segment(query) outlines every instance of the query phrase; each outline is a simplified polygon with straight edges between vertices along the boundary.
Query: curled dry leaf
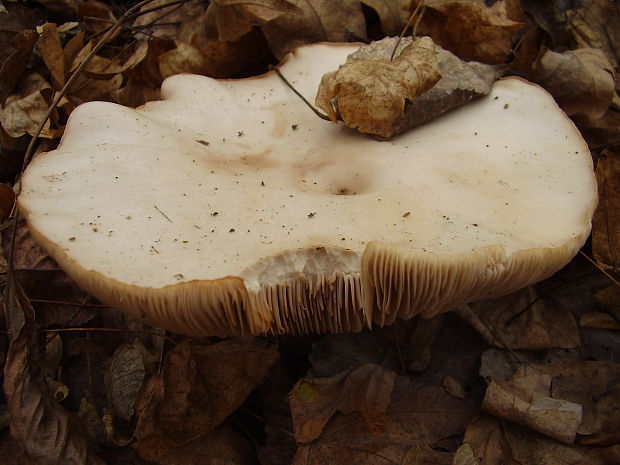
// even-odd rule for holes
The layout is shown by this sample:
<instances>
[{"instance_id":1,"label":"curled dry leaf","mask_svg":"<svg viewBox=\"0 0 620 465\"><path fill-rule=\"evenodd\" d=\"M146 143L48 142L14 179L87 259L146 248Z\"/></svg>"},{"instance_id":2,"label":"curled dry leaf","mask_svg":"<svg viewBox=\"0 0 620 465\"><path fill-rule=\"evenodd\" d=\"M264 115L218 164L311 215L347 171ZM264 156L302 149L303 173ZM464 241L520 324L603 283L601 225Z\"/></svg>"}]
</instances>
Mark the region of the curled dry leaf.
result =
<instances>
[{"instance_id":1,"label":"curled dry leaf","mask_svg":"<svg viewBox=\"0 0 620 465\"><path fill-rule=\"evenodd\" d=\"M620 463L620 446L615 446L602 448L588 447L577 444L568 446L543 435L519 426L509 422L504 422L486 415L481 415L468 426L464 438L464 442L455 455L464 458L469 457L470 462L454 462L454 465L494 465L502 463L518 465L608 465L614 463ZM471 449L472 453L468 453L466 449Z\"/></svg>"},{"instance_id":2,"label":"curled dry leaf","mask_svg":"<svg viewBox=\"0 0 620 465\"><path fill-rule=\"evenodd\" d=\"M402 49L399 55L391 61L383 56L376 58L371 47L367 53L352 54L347 58L347 62L336 71L323 75L316 99L316 105L326 111L332 121L342 120L348 126L364 133L368 133L385 138L394 136L394 124L404 116L406 101L413 101L429 89L442 77L435 55L435 48L431 39L425 37L414 41Z\"/></svg>"},{"instance_id":3,"label":"curled dry leaf","mask_svg":"<svg viewBox=\"0 0 620 465\"><path fill-rule=\"evenodd\" d=\"M135 430L136 447L140 455L146 460L157 462L170 455L189 441L208 434L242 404L251 391L267 376L270 368L279 357L275 348L267 348L257 340L236 340L232 339L208 346L204 346L183 342L168 354L161 374L147 380L136 403L138 418Z\"/></svg>"},{"instance_id":4,"label":"curled dry leaf","mask_svg":"<svg viewBox=\"0 0 620 465\"><path fill-rule=\"evenodd\" d=\"M418 33L430 35L437 44L464 59L479 61L491 64L506 63L511 49L514 33L524 25L509 18L506 0L499 0L489 7L481 0L424 0L425 10L418 27ZM423 0L414 0L413 7Z\"/></svg>"},{"instance_id":5,"label":"curled dry leaf","mask_svg":"<svg viewBox=\"0 0 620 465\"><path fill-rule=\"evenodd\" d=\"M5 299L1 301L5 314L9 316L11 341L4 369L4 388L11 417L11 433L15 440L22 444L30 458L37 464L44 465L70 464L99 465L104 463L93 452L87 440L82 434L82 429L66 410L61 407L51 394L43 377L41 369L37 364L41 357L33 310L27 298L17 283L13 282L16 295L14 305L8 305Z\"/></svg>"},{"instance_id":6,"label":"curled dry leaf","mask_svg":"<svg viewBox=\"0 0 620 465\"><path fill-rule=\"evenodd\" d=\"M25 134L34 135L41 122L45 119L49 106L49 102L51 94L49 84L42 83L39 88L23 97L17 95L13 95L8 98L5 105L0 111L0 123L5 131L12 137L20 137ZM61 135L52 128L48 119L40 133L40 137L49 138L54 138Z\"/></svg>"},{"instance_id":7,"label":"curled dry leaf","mask_svg":"<svg viewBox=\"0 0 620 465\"><path fill-rule=\"evenodd\" d=\"M505 381L494 381L488 386L482 406L483 410L497 417L523 425L567 444L572 444L582 420L582 405L562 399L555 399L538 391L549 392L551 379L547 377L545 385L515 385Z\"/></svg>"},{"instance_id":8,"label":"curled dry leaf","mask_svg":"<svg viewBox=\"0 0 620 465\"><path fill-rule=\"evenodd\" d=\"M532 66L531 79L541 85L549 92L568 115L572 115L581 113L594 120L601 117L607 112L615 94L614 67L607 58L603 50L592 48L582 48L559 53L544 49Z\"/></svg>"},{"instance_id":9,"label":"curled dry leaf","mask_svg":"<svg viewBox=\"0 0 620 465\"><path fill-rule=\"evenodd\" d=\"M380 434L386 427L385 412L390 402L396 373L382 368L373 364L365 364L349 372L344 372L332 377L326 378L303 379L296 384L289 395L289 400L296 441L303 444L312 442L320 436L326 424L337 411L347 414L354 412L360 413L369 431L373 434Z\"/></svg>"},{"instance_id":10,"label":"curled dry leaf","mask_svg":"<svg viewBox=\"0 0 620 465\"><path fill-rule=\"evenodd\" d=\"M593 218L592 237L592 246L594 259L607 267L620 267L620 151L604 151L599 158L596 170L599 198L599 204Z\"/></svg>"},{"instance_id":11,"label":"curled dry leaf","mask_svg":"<svg viewBox=\"0 0 620 465\"><path fill-rule=\"evenodd\" d=\"M557 347L562 348L573 348L579 344L579 333L577 325L569 309L555 300L538 297L534 287L529 287L500 298L481 301L457 309L458 314L472 325L488 343L498 347L516 350L539 350Z\"/></svg>"},{"instance_id":12,"label":"curled dry leaf","mask_svg":"<svg viewBox=\"0 0 620 465\"><path fill-rule=\"evenodd\" d=\"M620 323L612 316L608 314L601 312L593 311L595 312L589 312L581 316L579 322L580 326L594 328L603 329L620 330Z\"/></svg>"}]
</instances>

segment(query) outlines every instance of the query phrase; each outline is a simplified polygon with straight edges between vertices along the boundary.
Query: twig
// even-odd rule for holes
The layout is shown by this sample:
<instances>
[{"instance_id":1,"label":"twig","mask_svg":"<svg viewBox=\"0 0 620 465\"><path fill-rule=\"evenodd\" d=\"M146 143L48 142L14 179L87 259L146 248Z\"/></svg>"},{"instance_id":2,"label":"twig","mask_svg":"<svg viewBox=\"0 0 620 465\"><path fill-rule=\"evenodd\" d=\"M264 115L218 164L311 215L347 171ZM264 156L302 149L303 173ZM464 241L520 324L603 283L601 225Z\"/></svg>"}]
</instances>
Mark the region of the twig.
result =
<instances>
[{"instance_id":1,"label":"twig","mask_svg":"<svg viewBox=\"0 0 620 465\"><path fill-rule=\"evenodd\" d=\"M620 287L620 282L610 274L591 258L586 254L582 251L579 253L583 256L591 263L602 273L615 284L615 285Z\"/></svg>"},{"instance_id":2,"label":"twig","mask_svg":"<svg viewBox=\"0 0 620 465\"><path fill-rule=\"evenodd\" d=\"M31 297L30 302L37 303L44 303L53 305L74 306L78 307L97 308L112 308L108 305L96 304L91 304L74 302L62 301L51 300L41 299L32 299Z\"/></svg>"},{"instance_id":3,"label":"twig","mask_svg":"<svg viewBox=\"0 0 620 465\"><path fill-rule=\"evenodd\" d=\"M292 432L280 425L274 422L269 421L261 415L258 414L250 410L246 407L240 407L239 410L254 418L258 420L262 423L272 425L288 436L294 438L296 437Z\"/></svg>"},{"instance_id":4,"label":"twig","mask_svg":"<svg viewBox=\"0 0 620 465\"><path fill-rule=\"evenodd\" d=\"M425 5L425 0L421 0L417 5L402 30L392 52L390 59L391 62L394 58L395 54L401 41L405 34L407 29L410 27L413 21L421 7ZM421 18L423 13L419 15L419 16L414 27L413 36L416 36L415 32L418 24Z\"/></svg>"},{"instance_id":5,"label":"twig","mask_svg":"<svg viewBox=\"0 0 620 465\"><path fill-rule=\"evenodd\" d=\"M320 118L327 121L331 121L331 119L326 115L322 113L309 102L300 92L295 89L292 85L283 75L278 68L270 65L269 69L275 71L278 76L309 108Z\"/></svg>"}]
</instances>

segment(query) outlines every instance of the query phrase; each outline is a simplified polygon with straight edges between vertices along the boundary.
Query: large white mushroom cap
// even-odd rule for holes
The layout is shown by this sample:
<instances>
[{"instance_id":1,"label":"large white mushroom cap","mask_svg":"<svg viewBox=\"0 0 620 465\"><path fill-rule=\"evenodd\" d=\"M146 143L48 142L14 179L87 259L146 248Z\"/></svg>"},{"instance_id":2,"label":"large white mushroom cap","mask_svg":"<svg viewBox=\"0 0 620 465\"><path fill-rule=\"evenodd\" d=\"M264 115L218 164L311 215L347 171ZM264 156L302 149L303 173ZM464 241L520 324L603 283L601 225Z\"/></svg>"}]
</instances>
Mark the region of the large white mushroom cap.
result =
<instances>
[{"instance_id":1,"label":"large white mushroom cap","mask_svg":"<svg viewBox=\"0 0 620 465\"><path fill-rule=\"evenodd\" d=\"M586 240L596 202L596 188L590 154L578 131L544 90L514 77L497 82L490 95L386 143L316 118L273 72L255 79L221 80L182 74L165 80L161 100L136 110L104 102L85 103L73 112L60 147L35 159L24 175L19 204L34 236L78 284L103 301L149 323L191 335L215 335L321 331L351 331L419 314L429 317L473 300L505 294L549 276L569 261ZM356 47L322 44L300 48L280 68L298 90L312 99L323 74L338 67Z\"/></svg>"}]
</instances>

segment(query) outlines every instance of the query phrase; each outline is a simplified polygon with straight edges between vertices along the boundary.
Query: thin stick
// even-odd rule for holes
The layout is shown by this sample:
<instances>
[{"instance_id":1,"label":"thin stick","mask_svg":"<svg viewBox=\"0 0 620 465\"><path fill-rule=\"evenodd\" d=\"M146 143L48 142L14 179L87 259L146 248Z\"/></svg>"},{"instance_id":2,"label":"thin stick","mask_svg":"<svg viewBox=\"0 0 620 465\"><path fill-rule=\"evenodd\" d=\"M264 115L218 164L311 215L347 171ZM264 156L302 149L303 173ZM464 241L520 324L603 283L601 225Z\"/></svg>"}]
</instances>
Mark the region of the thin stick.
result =
<instances>
[{"instance_id":1,"label":"thin stick","mask_svg":"<svg viewBox=\"0 0 620 465\"><path fill-rule=\"evenodd\" d=\"M31 297L30 302L37 303L43 303L55 305L72 306L78 307L95 308L112 308L108 305L96 304L91 304L74 302L62 301L53 300L37 299L32 299Z\"/></svg>"},{"instance_id":2,"label":"thin stick","mask_svg":"<svg viewBox=\"0 0 620 465\"><path fill-rule=\"evenodd\" d=\"M326 115L322 113L317 109L299 92L295 89L292 85L283 75L278 68L271 66L270 65L270 69L275 71L280 78L299 98L320 118L327 121L331 121L331 119Z\"/></svg>"},{"instance_id":3,"label":"thin stick","mask_svg":"<svg viewBox=\"0 0 620 465\"><path fill-rule=\"evenodd\" d=\"M583 256L591 263L602 273L615 284L615 285L620 287L620 282L610 274L591 258L586 254L582 251L579 253Z\"/></svg>"},{"instance_id":4,"label":"thin stick","mask_svg":"<svg viewBox=\"0 0 620 465\"><path fill-rule=\"evenodd\" d=\"M417 5L401 32L390 57L391 62L393 60L398 47L407 30L411 25L418 12L425 2L425 0L421 0ZM419 21L419 17L416 23L416 27L413 29L417 28L417 24ZM415 36L415 32L413 35ZM421 19L421 14L420 17Z\"/></svg>"}]
</instances>

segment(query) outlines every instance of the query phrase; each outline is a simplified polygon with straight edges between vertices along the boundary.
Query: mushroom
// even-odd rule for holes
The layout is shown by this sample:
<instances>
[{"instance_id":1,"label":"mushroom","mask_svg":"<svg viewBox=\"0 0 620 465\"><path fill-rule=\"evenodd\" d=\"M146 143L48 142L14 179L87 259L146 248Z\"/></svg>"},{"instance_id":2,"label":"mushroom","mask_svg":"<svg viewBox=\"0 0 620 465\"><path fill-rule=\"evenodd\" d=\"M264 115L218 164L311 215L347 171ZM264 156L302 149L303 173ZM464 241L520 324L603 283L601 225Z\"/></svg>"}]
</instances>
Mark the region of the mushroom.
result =
<instances>
[{"instance_id":1,"label":"mushroom","mask_svg":"<svg viewBox=\"0 0 620 465\"><path fill-rule=\"evenodd\" d=\"M241 335L294 332L348 332L420 314L426 318L475 300L503 295L550 276L574 256L587 238L597 197L590 153L576 128L543 89L517 78L501 79L487 96L388 142L377 141L315 117L273 71L258 78L225 81L192 75L172 76L162 86L162 99L135 110L104 102L85 103L73 112L59 148L34 159L24 175L19 205L34 237L79 285L106 303L148 323L190 335ZM299 48L279 69L303 95L313 95L324 72L337 68L356 47L343 44L320 44Z\"/></svg>"}]
</instances>

